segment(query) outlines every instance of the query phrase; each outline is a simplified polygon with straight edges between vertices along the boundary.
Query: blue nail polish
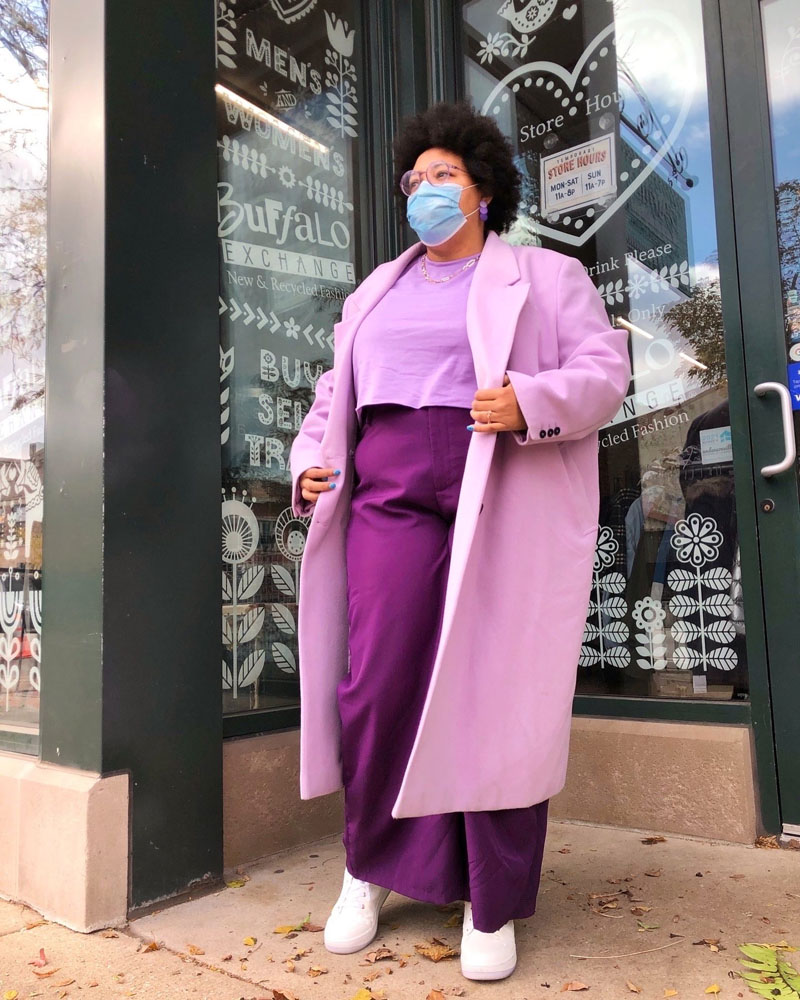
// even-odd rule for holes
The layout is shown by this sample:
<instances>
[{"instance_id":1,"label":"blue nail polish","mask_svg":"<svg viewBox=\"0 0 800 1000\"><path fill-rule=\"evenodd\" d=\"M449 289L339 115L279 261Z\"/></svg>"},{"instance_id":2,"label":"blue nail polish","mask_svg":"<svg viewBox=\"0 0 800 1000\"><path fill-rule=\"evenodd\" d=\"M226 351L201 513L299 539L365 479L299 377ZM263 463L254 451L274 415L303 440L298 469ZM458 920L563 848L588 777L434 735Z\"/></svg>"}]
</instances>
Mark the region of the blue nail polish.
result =
<instances>
[{"instance_id":1,"label":"blue nail polish","mask_svg":"<svg viewBox=\"0 0 800 1000\"><path fill-rule=\"evenodd\" d=\"M341 470L340 469L336 469L333 474L338 476L339 475L341 474Z\"/></svg>"},{"instance_id":2,"label":"blue nail polish","mask_svg":"<svg viewBox=\"0 0 800 1000\"><path fill-rule=\"evenodd\" d=\"M330 489L332 490L336 488L336 483L330 483Z\"/></svg>"},{"instance_id":3,"label":"blue nail polish","mask_svg":"<svg viewBox=\"0 0 800 1000\"><path fill-rule=\"evenodd\" d=\"M473 431L474 429L474 425L467 425L467 428L465 428L469 431Z\"/></svg>"}]
</instances>

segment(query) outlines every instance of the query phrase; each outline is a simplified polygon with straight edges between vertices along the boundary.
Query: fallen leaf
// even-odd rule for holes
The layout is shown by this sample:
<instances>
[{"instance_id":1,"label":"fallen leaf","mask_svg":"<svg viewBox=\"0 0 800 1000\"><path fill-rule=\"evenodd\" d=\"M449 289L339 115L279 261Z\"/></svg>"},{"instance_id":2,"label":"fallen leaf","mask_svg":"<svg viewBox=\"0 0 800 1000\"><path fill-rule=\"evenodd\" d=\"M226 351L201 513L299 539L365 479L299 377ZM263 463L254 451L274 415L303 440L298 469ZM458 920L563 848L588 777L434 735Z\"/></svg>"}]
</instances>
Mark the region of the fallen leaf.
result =
<instances>
[{"instance_id":1,"label":"fallen leaf","mask_svg":"<svg viewBox=\"0 0 800 1000\"><path fill-rule=\"evenodd\" d=\"M733 874L728 877L736 880L740 880L746 878L746 874Z\"/></svg>"},{"instance_id":2,"label":"fallen leaf","mask_svg":"<svg viewBox=\"0 0 800 1000\"><path fill-rule=\"evenodd\" d=\"M37 920L28 922L28 921L25 922L25 926L28 931L42 925L48 922L42 918Z\"/></svg>"},{"instance_id":3,"label":"fallen leaf","mask_svg":"<svg viewBox=\"0 0 800 1000\"><path fill-rule=\"evenodd\" d=\"M31 960L28 964L41 968L48 964L48 962L45 955L44 948L40 948L39 957L38 959Z\"/></svg>"},{"instance_id":4,"label":"fallen leaf","mask_svg":"<svg viewBox=\"0 0 800 1000\"><path fill-rule=\"evenodd\" d=\"M712 952L719 952L726 949L720 943L720 939L709 939L705 938L691 943L694 945L707 945Z\"/></svg>"},{"instance_id":5,"label":"fallen leaf","mask_svg":"<svg viewBox=\"0 0 800 1000\"><path fill-rule=\"evenodd\" d=\"M273 996L273 1000L297 1000L296 995L291 992L273 988L272 990Z\"/></svg>"},{"instance_id":6,"label":"fallen leaf","mask_svg":"<svg viewBox=\"0 0 800 1000\"><path fill-rule=\"evenodd\" d=\"M310 917L310 911L305 919L294 925L282 925L274 929L273 933L279 933L284 934L306 930L310 930L311 926L309 925Z\"/></svg>"},{"instance_id":7,"label":"fallen leaf","mask_svg":"<svg viewBox=\"0 0 800 1000\"><path fill-rule=\"evenodd\" d=\"M204 955L205 953L204 949L198 947L192 944L187 944L187 949L189 954L194 956L199 955ZM256 940L252 939L245 939L245 945L250 941L254 944Z\"/></svg>"},{"instance_id":8,"label":"fallen leaf","mask_svg":"<svg viewBox=\"0 0 800 1000\"><path fill-rule=\"evenodd\" d=\"M642 992L642 988L634 984L629 980L626 980L626 984L631 992L640 993Z\"/></svg>"},{"instance_id":9,"label":"fallen leaf","mask_svg":"<svg viewBox=\"0 0 800 1000\"><path fill-rule=\"evenodd\" d=\"M571 853L571 849L569 847L566 847L559 849L558 853L566 854L567 853Z\"/></svg>"},{"instance_id":10,"label":"fallen leaf","mask_svg":"<svg viewBox=\"0 0 800 1000\"><path fill-rule=\"evenodd\" d=\"M425 944L415 944L414 947L417 952L427 958L435 962L445 959L459 956L459 951L450 947L448 944L435 937L431 937L431 945Z\"/></svg>"},{"instance_id":11,"label":"fallen leaf","mask_svg":"<svg viewBox=\"0 0 800 1000\"><path fill-rule=\"evenodd\" d=\"M222 957L221 961L226 962L232 960L232 954L229 954Z\"/></svg>"},{"instance_id":12,"label":"fallen leaf","mask_svg":"<svg viewBox=\"0 0 800 1000\"><path fill-rule=\"evenodd\" d=\"M256 943L257 938L250 936L243 938L243 944L248 947L253 947Z\"/></svg>"},{"instance_id":13,"label":"fallen leaf","mask_svg":"<svg viewBox=\"0 0 800 1000\"><path fill-rule=\"evenodd\" d=\"M440 990L436 989L432 989L427 996L425 1000L445 1000L445 994Z\"/></svg>"},{"instance_id":14,"label":"fallen leaf","mask_svg":"<svg viewBox=\"0 0 800 1000\"><path fill-rule=\"evenodd\" d=\"M119 934L115 930L111 929L107 929L102 931L101 936L105 938L118 938Z\"/></svg>"},{"instance_id":15,"label":"fallen leaf","mask_svg":"<svg viewBox=\"0 0 800 1000\"><path fill-rule=\"evenodd\" d=\"M383 946L366 954L365 961L370 964L383 960L396 960L396 954L390 948Z\"/></svg>"},{"instance_id":16,"label":"fallen leaf","mask_svg":"<svg viewBox=\"0 0 800 1000\"><path fill-rule=\"evenodd\" d=\"M141 949L144 952L151 952L159 950L159 946L154 939Z\"/></svg>"},{"instance_id":17,"label":"fallen leaf","mask_svg":"<svg viewBox=\"0 0 800 1000\"><path fill-rule=\"evenodd\" d=\"M718 994L722 991L718 984L713 984L705 989L704 992L707 994Z\"/></svg>"},{"instance_id":18,"label":"fallen leaf","mask_svg":"<svg viewBox=\"0 0 800 1000\"><path fill-rule=\"evenodd\" d=\"M234 889L243 887L246 883L247 879L235 879L225 883L226 887Z\"/></svg>"},{"instance_id":19,"label":"fallen leaf","mask_svg":"<svg viewBox=\"0 0 800 1000\"><path fill-rule=\"evenodd\" d=\"M295 963L290 959L283 961L284 970L291 973L295 971Z\"/></svg>"},{"instance_id":20,"label":"fallen leaf","mask_svg":"<svg viewBox=\"0 0 800 1000\"><path fill-rule=\"evenodd\" d=\"M371 991L365 988L360 988L353 996L350 1000L373 1000L373 995Z\"/></svg>"},{"instance_id":21,"label":"fallen leaf","mask_svg":"<svg viewBox=\"0 0 800 1000\"><path fill-rule=\"evenodd\" d=\"M759 836L755 841L754 846L758 848L771 849L780 849L780 846L775 835L771 835L769 836Z\"/></svg>"},{"instance_id":22,"label":"fallen leaf","mask_svg":"<svg viewBox=\"0 0 800 1000\"><path fill-rule=\"evenodd\" d=\"M581 982L577 981L571 981L564 984L561 989L561 992L568 991L576 991L590 989L587 985Z\"/></svg>"},{"instance_id":23,"label":"fallen leaf","mask_svg":"<svg viewBox=\"0 0 800 1000\"><path fill-rule=\"evenodd\" d=\"M456 927L462 925L463 918L461 913L455 913L442 925L445 927Z\"/></svg>"},{"instance_id":24,"label":"fallen leaf","mask_svg":"<svg viewBox=\"0 0 800 1000\"><path fill-rule=\"evenodd\" d=\"M631 906L630 911L631 913L637 916L644 916L648 912L652 910L652 907L641 905Z\"/></svg>"},{"instance_id":25,"label":"fallen leaf","mask_svg":"<svg viewBox=\"0 0 800 1000\"><path fill-rule=\"evenodd\" d=\"M658 835L654 835L646 838L642 839L641 843L648 845L659 843L666 842L666 838L662 836Z\"/></svg>"},{"instance_id":26,"label":"fallen leaf","mask_svg":"<svg viewBox=\"0 0 800 1000\"><path fill-rule=\"evenodd\" d=\"M37 969L32 970L37 977L41 978L45 978L53 975L58 971L58 968L54 968L54 969L46 971L41 971L35 970Z\"/></svg>"},{"instance_id":27,"label":"fallen leaf","mask_svg":"<svg viewBox=\"0 0 800 1000\"><path fill-rule=\"evenodd\" d=\"M3 996L3 1000L17 1000L19 995L17 990L8 990L4 992Z\"/></svg>"},{"instance_id":28,"label":"fallen leaf","mask_svg":"<svg viewBox=\"0 0 800 1000\"><path fill-rule=\"evenodd\" d=\"M53 988L62 988L74 984L75 981L74 978L71 978L55 984L53 984Z\"/></svg>"},{"instance_id":29,"label":"fallen leaf","mask_svg":"<svg viewBox=\"0 0 800 1000\"><path fill-rule=\"evenodd\" d=\"M329 971L326 967L322 967L317 965L312 965L307 972L307 975L314 978L327 973Z\"/></svg>"},{"instance_id":30,"label":"fallen leaf","mask_svg":"<svg viewBox=\"0 0 800 1000\"><path fill-rule=\"evenodd\" d=\"M662 869L658 869L648 870L643 873L647 876L654 877L659 877L662 873Z\"/></svg>"},{"instance_id":31,"label":"fallen leaf","mask_svg":"<svg viewBox=\"0 0 800 1000\"><path fill-rule=\"evenodd\" d=\"M664 989L664 997L667 998L672 997L678 995L678 991L674 989Z\"/></svg>"}]
</instances>

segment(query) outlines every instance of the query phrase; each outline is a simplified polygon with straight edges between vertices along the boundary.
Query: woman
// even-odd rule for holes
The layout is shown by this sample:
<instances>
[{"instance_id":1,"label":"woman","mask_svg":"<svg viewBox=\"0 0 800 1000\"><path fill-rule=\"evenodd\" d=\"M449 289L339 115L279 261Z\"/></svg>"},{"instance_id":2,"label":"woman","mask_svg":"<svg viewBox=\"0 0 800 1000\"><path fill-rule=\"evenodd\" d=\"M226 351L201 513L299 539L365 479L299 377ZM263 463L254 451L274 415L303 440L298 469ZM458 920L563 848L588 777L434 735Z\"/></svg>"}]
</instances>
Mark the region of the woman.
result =
<instances>
[{"instance_id":1,"label":"woman","mask_svg":"<svg viewBox=\"0 0 800 1000\"><path fill-rule=\"evenodd\" d=\"M346 866L341 894L325 926L327 949L344 954L366 947L377 932L379 910L389 891L440 904L465 900L460 966L467 979L498 979L510 975L516 964L514 920L534 913L544 846L548 800L564 783L576 668L588 602L598 515L597 429L616 414L630 377L625 332L610 327L600 297L578 261L545 248L511 247L498 237L516 218L520 185L510 146L493 121L464 104L436 106L404 122L394 144L397 188L407 200L407 217L421 241L370 274L347 299L335 333L334 368L323 376L291 452L294 512L312 515L300 579L301 798L310 798L344 787Z\"/></svg>"}]
</instances>

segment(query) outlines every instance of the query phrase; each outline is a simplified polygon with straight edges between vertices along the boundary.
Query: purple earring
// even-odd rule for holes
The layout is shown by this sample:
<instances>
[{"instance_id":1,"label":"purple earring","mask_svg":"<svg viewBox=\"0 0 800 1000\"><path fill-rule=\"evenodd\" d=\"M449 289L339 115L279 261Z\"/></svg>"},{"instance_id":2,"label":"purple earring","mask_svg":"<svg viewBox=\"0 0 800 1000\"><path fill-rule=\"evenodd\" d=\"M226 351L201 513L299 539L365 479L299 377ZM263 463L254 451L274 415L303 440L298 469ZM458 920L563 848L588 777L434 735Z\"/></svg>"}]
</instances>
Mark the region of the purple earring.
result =
<instances>
[{"instance_id":1,"label":"purple earring","mask_svg":"<svg viewBox=\"0 0 800 1000\"><path fill-rule=\"evenodd\" d=\"M485 199L481 199L479 205L479 217L481 221L485 222L488 217L488 207L487 203Z\"/></svg>"}]
</instances>

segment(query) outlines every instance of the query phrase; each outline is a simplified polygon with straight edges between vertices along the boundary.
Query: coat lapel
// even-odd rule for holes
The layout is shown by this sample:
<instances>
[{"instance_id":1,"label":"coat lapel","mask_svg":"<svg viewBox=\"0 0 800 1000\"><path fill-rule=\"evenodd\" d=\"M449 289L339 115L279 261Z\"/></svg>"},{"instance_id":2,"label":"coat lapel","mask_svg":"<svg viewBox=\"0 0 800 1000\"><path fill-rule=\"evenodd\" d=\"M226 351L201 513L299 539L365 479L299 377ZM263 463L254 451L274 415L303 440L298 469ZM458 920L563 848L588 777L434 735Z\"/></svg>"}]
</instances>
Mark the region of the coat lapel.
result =
<instances>
[{"instance_id":1,"label":"coat lapel","mask_svg":"<svg viewBox=\"0 0 800 1000\"><path fill-rule=\"evenodd\" d=\"M516 257L511 246L490 231L473 278L467 302L467 327L479 388L501 387L516 328L517 320L529 292L529 283L521 281Z\"/></svg>"}]
</instances>

